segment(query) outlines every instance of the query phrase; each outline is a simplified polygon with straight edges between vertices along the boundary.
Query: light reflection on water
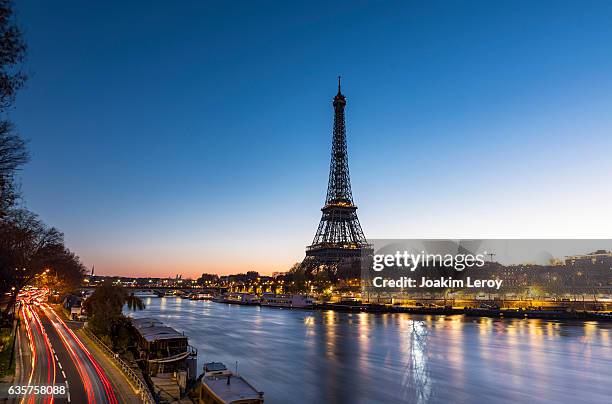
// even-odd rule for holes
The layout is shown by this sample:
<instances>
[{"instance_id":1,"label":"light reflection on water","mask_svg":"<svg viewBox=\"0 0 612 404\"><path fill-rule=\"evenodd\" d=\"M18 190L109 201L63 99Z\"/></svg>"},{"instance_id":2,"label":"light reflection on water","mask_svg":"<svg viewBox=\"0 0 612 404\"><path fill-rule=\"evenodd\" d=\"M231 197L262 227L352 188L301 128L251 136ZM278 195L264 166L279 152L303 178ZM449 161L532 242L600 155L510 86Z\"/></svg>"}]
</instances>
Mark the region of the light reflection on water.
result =
<instances>
[{"instance_id":1,"label":"light reflection on water","mask_svg":"<svg viewBox=\"0 0 612 404\"><path fill-rule=\"evenodd\" d=\"M403 314L342 313L330 311L308 311L229 305L205 301L193 301L176 298L145 298L146 310L129 314L138 317L155 317L189 336L190 344L198 348L198 368L206 361L222 361L231 368L239 361L239 372L265 394L266 403L367 403L514 402L557 402L608 403L612 392L612 348L611 341L612 325L607 324L534 320L419 316Z\"/></svg>"}]
</instances>

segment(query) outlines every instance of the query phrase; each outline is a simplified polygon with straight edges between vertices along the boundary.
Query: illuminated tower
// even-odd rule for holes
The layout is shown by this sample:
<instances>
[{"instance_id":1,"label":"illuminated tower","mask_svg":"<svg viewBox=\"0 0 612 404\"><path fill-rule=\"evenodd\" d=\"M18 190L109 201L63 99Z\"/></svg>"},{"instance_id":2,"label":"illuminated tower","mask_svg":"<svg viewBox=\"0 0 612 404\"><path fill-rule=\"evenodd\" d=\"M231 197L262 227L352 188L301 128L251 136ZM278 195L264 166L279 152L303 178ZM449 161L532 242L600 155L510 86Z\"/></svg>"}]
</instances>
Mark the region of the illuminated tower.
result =
<instances>
[{"instance_id":1,"label":"illuminated tower","mask_svg":"<svg viewBox=\"0 0 612 404\"><path fill-rule=\"evenodd\" d=\"M353 201L349 172L344 111L346 106L346 97L341 93L340 78L338 76L338 94L333 98L334 116L334 121L331 160L326 200L322 209L322 217L312 244L306 248L306 259L321 264L329 264L336 263L342 260L360 257L364 249L369 247L356 213L357 207Z\"/></svg>"}]
</instances>

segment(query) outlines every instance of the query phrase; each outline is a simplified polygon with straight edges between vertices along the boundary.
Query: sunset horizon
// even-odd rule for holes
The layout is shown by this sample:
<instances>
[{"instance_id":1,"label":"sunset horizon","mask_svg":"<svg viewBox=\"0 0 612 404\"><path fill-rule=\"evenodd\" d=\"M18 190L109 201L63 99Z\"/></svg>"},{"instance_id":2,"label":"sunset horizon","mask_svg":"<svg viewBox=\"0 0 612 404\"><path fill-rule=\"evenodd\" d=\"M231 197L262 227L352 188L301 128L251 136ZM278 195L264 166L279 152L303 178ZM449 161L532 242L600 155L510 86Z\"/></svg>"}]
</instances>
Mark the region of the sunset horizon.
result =
<instances>
[{"instance_id":1,"label":"sunset horizon","mask_svg":"<svg viewBox=\"0 0 612 404\"><path fill-rule=\"evenodd\" d=\"M612 191L596 186L612 167L605 151L612 143L609 135L612 81L605 72L612 68L612 58L599 38L612 30L603 13L578 13L576 3L552 8L543 4L497 5L479 3L467 8L458 5L436 8L435 14L422 4L387 6L346 4L326 7L315 13L302 6L277 5L273 18L253 5L234 8L236 29L229 31L214 17L227 11L227 5L186 4L168 14L159 4L144 8L119 6L60 9L47 4L18 3L17 8L29 46L27 68L32 74L11 115L31 146L31 161L21 172L24 203L66 234L66 243L77 252L87 267L109 275L182 274L193 277L204 272L224 273L252 269L266 273L282 270L301 260L315 233L327 185L337 76L341 74L346 98L347 138L355 202L366 237L460 238L481 237L610 237L612 213L606 207ZM397 20L410 19L412 24L382 24L383 19ZM578 156L589 156L570 168L566 163ZM58 19L72 21L74 25L54 26ZM99 16L117 19L111 28ZM161 35L155 28L163 22L167 33ZM358 34L350 30L355 22L362 24ZM264 23L267 18L285 22L278 25ZM131 21L140 20L133 38ZM105 56L112 51L119 56L111 62ZM487 14L486 26L474 23ZM376 63L393 54L392 63ZM463 34L444 40L454 30ZM69 40L78 28L79 40ZM521 31L513 30L521 17ZM160 48L142 45L154 41Z\"/></svg>"}]
</instances>

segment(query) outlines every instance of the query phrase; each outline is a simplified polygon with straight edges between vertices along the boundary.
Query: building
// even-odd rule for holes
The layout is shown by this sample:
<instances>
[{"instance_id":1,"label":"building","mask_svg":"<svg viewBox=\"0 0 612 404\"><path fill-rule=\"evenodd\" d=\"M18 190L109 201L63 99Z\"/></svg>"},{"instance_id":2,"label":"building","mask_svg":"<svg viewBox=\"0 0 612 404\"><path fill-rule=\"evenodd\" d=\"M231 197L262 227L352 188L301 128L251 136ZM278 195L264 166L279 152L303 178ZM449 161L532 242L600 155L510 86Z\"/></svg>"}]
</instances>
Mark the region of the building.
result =
<instances>
[{"instance_id":1,"label":"building","mask_svg":"<svg viewBox=\"0 0 612 404\"><path fill-rule=\"evenodd\" d=\"M612 267L612 252L604 250L598 250L589 254L579 255L567 256L565 260L566 265L575 267L580 266L607 265Z\"/></svg>"}]
</instances>

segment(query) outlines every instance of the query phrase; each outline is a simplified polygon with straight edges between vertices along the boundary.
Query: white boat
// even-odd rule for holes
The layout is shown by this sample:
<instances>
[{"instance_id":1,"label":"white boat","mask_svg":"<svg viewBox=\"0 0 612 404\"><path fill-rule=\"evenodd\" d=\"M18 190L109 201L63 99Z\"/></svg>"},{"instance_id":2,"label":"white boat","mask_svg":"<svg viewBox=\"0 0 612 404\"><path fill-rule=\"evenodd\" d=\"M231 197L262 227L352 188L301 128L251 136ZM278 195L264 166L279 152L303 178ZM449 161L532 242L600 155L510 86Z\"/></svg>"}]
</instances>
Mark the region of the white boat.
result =
<instances>
[{"instance_id":1,"label":"white boat","mask_svg":"<svg viewBox=\"0 0 612 404\"><path fill-rule=\"evenodd\" d=\"M199 293L195 294L192 294L190 297L191 300L211 300L213 297L213 295L209 293Z\"/></svg>"},{"instance_id":2,"label":"white boat","mask_svg":"<svg viewBox=\"0 0 612 404\"><path fill-rule=\"evenodd\" d=\"M266 293L262 296L260 305L265 306L276 307L297 308L311 308L314 304L312 298L306 295L277 294Z\"/></svg>"},{"instance_id":3,"label":"white boat","mask_svg":"<svg viewBox=\"0 0 612 404\"><path fill-rule=\"evenodd\" d=\"M243 293L229 293L219 299L214 301L219 301L224 303L246 305L259 305L260 301L257 295L253 294Z\"/></svg>"},{"instance_id":4,"label":"white boat","mask_svg":"<svg viewBox=\"0 0 612 404\"><path fill-rule=\"evenodd\" d=\"M201 384L195 389L197 402L201 404L263 404L263 392L258 391L248 382L242 377L229 371L223 363L217 362L204 363L204 372L201 378Z\"/></svg>"}]
</instances>

